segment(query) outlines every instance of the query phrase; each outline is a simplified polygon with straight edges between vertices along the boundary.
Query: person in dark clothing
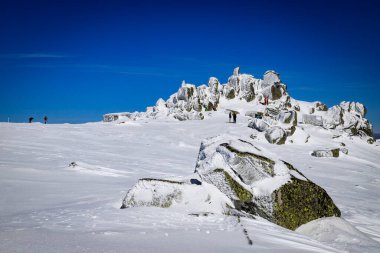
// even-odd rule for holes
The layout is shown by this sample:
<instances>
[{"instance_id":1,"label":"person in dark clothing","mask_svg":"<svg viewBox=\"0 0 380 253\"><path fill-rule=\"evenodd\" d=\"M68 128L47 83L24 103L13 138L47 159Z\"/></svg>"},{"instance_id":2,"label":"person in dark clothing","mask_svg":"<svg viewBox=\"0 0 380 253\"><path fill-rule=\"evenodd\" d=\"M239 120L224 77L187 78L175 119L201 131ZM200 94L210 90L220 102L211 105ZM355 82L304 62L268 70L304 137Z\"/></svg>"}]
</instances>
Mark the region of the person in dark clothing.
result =
<instances>
[{"instance_id":1,"label":"person in dark clothing","mask_svg":"<svg viewBox=\"0 0 380 253\"><path fill-rule=\"evenodd\" d=\"M44 118L44 124L47 124L48 117L46 115Z\"/></svg>"},{"instance_id":2,"label":"person in dark clothing","mask_svg":"<svg viewBox=\"0 0 380 253\"><path fill-rule=\"evenodd\" d=\"M232 113L230 111L229 114L229 122L231 122Z\"/></svg>"},{"instance_id":3,"label":"person in dark clothing","mask_svg":"<svg viewBox=\"0 0 380 253\"><path fill-rule=\"evenodd\" d=\"M29 123L32 123L33 119L35 118L31 117L29 119Z\"/></svg>"},{"instance_id":4,"label":"person in dark clothing","mask_svg":"<svg viewBox=\"0 0 380 253\"><path fill-rule=\"evenodd\" d=\"M233 115L233 122L236 123L237 114L235 113L233 113L232 117Z\"/></svg>"}]
</instances>

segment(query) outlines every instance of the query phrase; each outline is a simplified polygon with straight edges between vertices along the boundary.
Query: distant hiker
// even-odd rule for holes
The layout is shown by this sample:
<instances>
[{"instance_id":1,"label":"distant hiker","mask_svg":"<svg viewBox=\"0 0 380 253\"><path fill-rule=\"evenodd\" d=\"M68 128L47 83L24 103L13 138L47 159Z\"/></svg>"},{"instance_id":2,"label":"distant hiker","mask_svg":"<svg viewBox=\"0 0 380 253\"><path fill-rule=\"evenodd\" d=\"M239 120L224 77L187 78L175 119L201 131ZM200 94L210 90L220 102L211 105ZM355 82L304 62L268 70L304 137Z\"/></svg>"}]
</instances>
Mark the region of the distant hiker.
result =
<instances>
[{"instance_id":1,"label":"distant hiker","mask_svg":"<svg viewBox=\"0 0 380 253\"><path fill-rule=\"evenodd\" d=\"M47 124L48 117L46 115L44 118L44 124Z\"/></svg>"},{"instance_id":2,"label":"distant hiker","mask_svg":"<svg viewBox=\"0 0 380 253\"><path fill-rule=\"evenodd\" d=\"M33 123L32 122L34 118L33 117L29 117L29 123Z\"/></svg>"},{"instance_id":3,"label":"distant hiker","mask_svg":"<svg viewBox=\"0 0 380 253\"><path fill-rule=\"evenodd\" d=\"M233 113L229 112L229 122L231 122L232 114Z\"/></svg>"},{"instance_id":4,"label":"distant hiker","mask_svg":"<svg viewBox=\"0 0 380 253\"><path fill-rule=\"evenodd\" d=\"M236 123L237 114L235 112L232 114L233 118L233 123Z\"/></svg>"},{"instance_id":5,"label":"distant hiker","mask_svg":"<svg viewBox=\"0 0 380 253\"><path fill-rule=\"evenodd\" d=\"M264 96L264 105L268 105L268 100L269 96Z\"/></svg>"}]
</instances>

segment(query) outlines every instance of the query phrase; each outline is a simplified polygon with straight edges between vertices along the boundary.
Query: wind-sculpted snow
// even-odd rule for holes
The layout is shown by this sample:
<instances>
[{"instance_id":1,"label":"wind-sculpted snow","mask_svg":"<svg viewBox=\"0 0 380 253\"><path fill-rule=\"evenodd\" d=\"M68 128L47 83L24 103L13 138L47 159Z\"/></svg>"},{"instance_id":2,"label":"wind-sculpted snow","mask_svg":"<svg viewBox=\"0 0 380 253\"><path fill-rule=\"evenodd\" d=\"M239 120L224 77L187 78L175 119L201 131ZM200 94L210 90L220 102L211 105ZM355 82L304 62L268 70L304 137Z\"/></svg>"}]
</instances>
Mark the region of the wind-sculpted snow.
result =
<instances>
[{"instance_id":1,"label":"wind-sculpted snow","mask_svg":"<svg viewBox=\"0 0 380 253\"><path fill-rule=\"evenodd\" d=\"M326 129L299 122L293 135L287 136L286 145L274 145L267 142L263 134L247 126L250 119L240 112L236 124L228 124L228 115L220 110L202 120L185 121L152 119L127 121L123 124L96 123L78 124L30 124L0 123L0 252L166 252L170 253L191 251L208 252L282 252L286 253L305 252L378 252L379 243L359 238L344 226L332 230L333 239L345 238L340 243L313 240L330 233L322 228L312 238L294 232L259 217L252 219L242 211L232 210L230 215L220 214L221 206L211 208L214 214L199 212L217 203L224 203L213 197L224 196L236 207L232 200L213 185L205 190L206 182L193 173L201 142L211 136L225 134L223 138L234 140L240 144L239 139L249 142L260 149L262 153L246 144L232 146L241 152L249 152L264 156L281 165L281 159L291 164L309 179L325 189L342 212L342 217L369 239L380 241L380 208L378 194L380 190L379 140L370 146L358 137L351 136L336 129ZM187 194L179 204L174 200L169 208L162 208L146 206L121 209L122 200L141 178L157 178L186 183L184 192L191 193L190 204L186 205ZM319 158L309 155L314 150L339 148L347 148L348 155L340 154L339 158ZM253 181L256 174L263 184L256 187L265 190L266 173L252 173L239 167L240 173ZM244 100L221 100L231 109L247 106ZM239 196L244 199L259 193L245 191L230 179L234 189L240 189ZM310 107L315 104L298 101L301 111L297 111L298 119ZM211 205L204 202L207 198L205 192L211 192ZM192 179L198 179L203 185L190 184ZM283 128L291 127L291 123L280 123ZM300 175L299 188L306 182ZM289 199L284 199L280 193L284 203L291 203ZM258 111L250 106L244 110ZM226 147L220 146L220 150L226 151ZM200 200L199 206L192 204ZM267 120L271 124L279 122ZM77 166L69 166L73 161Z\"/></svg>"}]
</instances>

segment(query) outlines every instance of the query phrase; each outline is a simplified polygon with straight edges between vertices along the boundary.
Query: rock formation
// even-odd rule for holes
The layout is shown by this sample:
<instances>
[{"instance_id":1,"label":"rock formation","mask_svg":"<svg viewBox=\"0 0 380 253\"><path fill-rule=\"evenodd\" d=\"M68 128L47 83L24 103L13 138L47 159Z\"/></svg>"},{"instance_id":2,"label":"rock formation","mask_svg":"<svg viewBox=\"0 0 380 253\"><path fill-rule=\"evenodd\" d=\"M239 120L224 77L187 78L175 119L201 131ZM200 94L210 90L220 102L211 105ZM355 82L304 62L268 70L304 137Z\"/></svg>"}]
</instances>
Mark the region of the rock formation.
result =
<instances>
[{"instance_id":1,"label":"rock formation","mask_svg":"<svg viewBox=\"0 0 380 253\"><path fill-rule=\"evenodd\" d=\"M324 189L315 184L307 178L298 170L288 163L275 158L262 148L254 145L248 141L227 136L218 136L202 141L195 169L196 176L200 181L196 184L190 182L199 181L197 179L177 181L152 179L142 179L129 191L123 201L122 208L141 206L154 206L166 208L170 207L190 212L215 213L260 216L283 227L294 230L301 225L321 217L340 216L339 210Z\"/></svg>"}]
</instances>

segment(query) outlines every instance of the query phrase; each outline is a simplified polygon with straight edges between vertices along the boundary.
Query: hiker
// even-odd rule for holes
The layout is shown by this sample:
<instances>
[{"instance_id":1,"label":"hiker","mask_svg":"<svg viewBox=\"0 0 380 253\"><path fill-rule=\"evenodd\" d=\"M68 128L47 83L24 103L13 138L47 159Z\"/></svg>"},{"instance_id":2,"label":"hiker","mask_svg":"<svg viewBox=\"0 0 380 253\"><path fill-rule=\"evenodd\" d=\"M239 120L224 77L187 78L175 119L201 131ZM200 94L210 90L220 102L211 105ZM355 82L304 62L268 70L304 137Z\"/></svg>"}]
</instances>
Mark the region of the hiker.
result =
<instances>
[{"instance_id":1,"label":"hiker","mask_svg":"<svg viewBox=\"0 0 380 253\"><path fill-rule=\"evenodd\" d=\"M236 123L237 114L234 112L232 116L233 116L233 123Z\"/></svg>"},{"instance_id":2,"label":"hiker","mask_svg":"<svg viewBox=\"0 0 380 253\"><path fill-rule=\"evenodd\" d=\"M231 123L232 114L233 113L229 112L229 123Z\"/></svg>"},{"instance_id":3,"label":"hiker","mask_svg":"<svg viewBox=\"0 0 380 253\"><path fill-rule=\"evenodd\" d=\"M47 124L48 117L46 116L44 116L44 124Z\"/></svg>"},{"instance_id":4,"label":"hiker","mask_svg":"<svg viewBox=\"0 0 380 253\"><path fill-rule=\"evenodd\" d=\"M32 122L34 118L33 117L29 117L29 123L33 123Z\"/></svg>"}]
</instances>

